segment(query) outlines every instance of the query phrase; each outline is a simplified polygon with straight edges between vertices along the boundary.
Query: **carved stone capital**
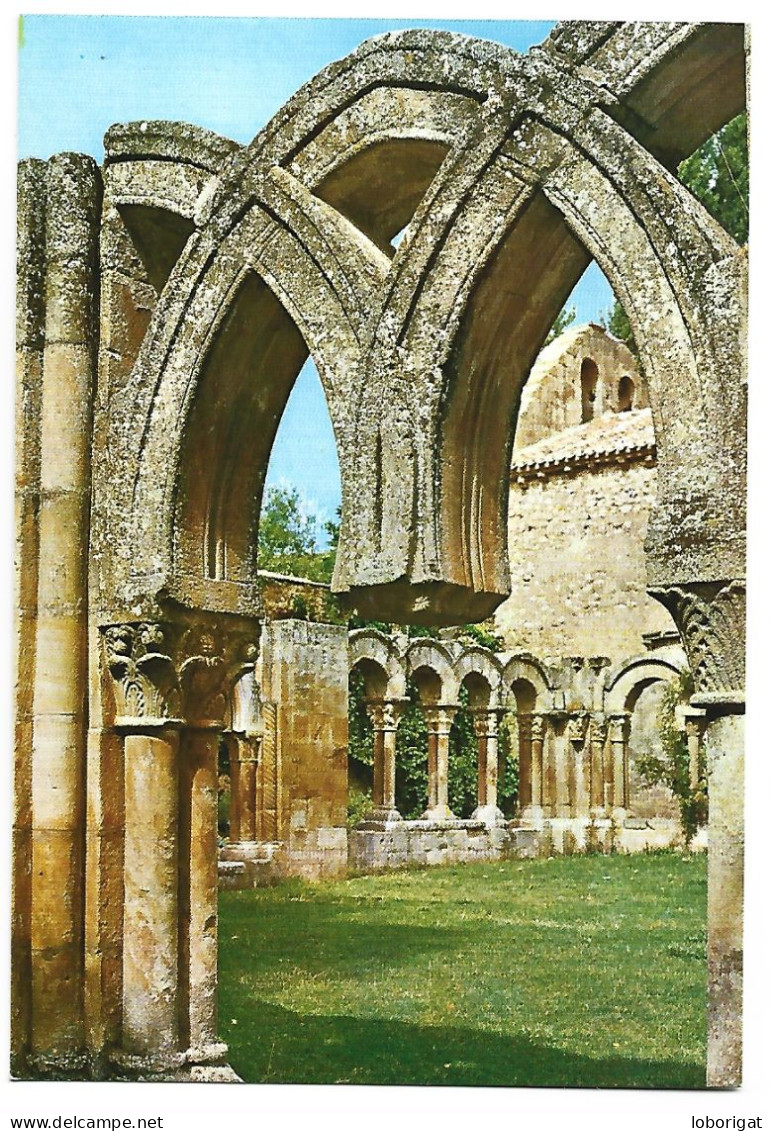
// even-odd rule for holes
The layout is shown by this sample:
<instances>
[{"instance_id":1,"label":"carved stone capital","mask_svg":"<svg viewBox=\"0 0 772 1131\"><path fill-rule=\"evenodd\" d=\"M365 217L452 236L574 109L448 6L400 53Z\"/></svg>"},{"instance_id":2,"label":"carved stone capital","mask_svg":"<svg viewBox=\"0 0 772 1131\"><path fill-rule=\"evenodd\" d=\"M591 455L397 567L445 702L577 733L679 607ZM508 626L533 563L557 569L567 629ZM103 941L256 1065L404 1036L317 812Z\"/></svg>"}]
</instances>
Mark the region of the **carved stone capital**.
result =
<instances>
[{"instance_id":1,"label":"carved stone capital","mask_svg":"<svg viewBox=\"0 0 772 1131\"><path fill-rule=\"evenodd\" d=\"M432 704L423 707L425 717L429 733L439 735L449 735L453 720L458 709L457 705L449 705Z\"/></svg>"},{"instance_id":2,"label":"carved stone capital","mask_svg":"<svg viewBox=\"0 0 772 1131\"><path fill-rule=\"evenodd\" d=\"M745 667L745 581L734 580L729 582L699 583L648 590L670 611L679 631L695 681L696 693L695 700L737 702L744 701Z\"/></svg>"},{"instance_id":3,"label":"carved stone capital","mask_svg":"<svg viewBox=\"0 0 772 1131\"><path fill-rule=\"evenodd\" d=\"M384 732L397 730L406 705L410 701L406 698L393 698L389 699L365 699L365 707L375 730Z\"/></svg>"},{"instance_id":4,"label":"carved stone capital","mask_svg":"<svg viewBox=\"0 0 772 1131\"><path fill-rule=\"evenodd\" d=\"M485 738L491 739L498 737L500 720L504 712L501 708L479 708L471 711L475 734L478 739Z\"/></svg>"},{"instance_id":5,"label":"carved stone capital","mask_svg":"<svg viewBox=\"0 0 772 1131\"><path fill-rule=\"evenodd\" d=\"M537 714L532 714L530 717L530 725L531 741L542 741L544 736L544 716Z\"/></svg>"},{"instance_id":6,"label":"carved stone capital","mask_svg":"<svg viewBox=\"0 0 772 1131\"><path fill-rule=\"evenodd\" d=\"M597 746L601 746L605 743L609 729L609 721L605 716L593 717L590 730L590 742Z\"/></svg>"},{"instance_id":7,"label":"carved stone capital","mask_svg":"<svg viewBox=\"0 0 772 1131\"><path fill-rule=\"evenodd\" d=\"M629 736L630 724L630 717L629 713L612 715L609 719L609 731L612 742L626 742Z\"/></svg>"},{"instance_id":8,"label":"carved stone capital","mask_svg":"<svg viewBox=\"0 0 772 1131\"><path fill-rule=\"evenodd\" d=\"M588 726L588 717L586 713L578 713L569 715L567 730L569 741L576 747L583 745L587 734Z\"/></svg>"},{"instance_id":9,"label":"carved stone capital","mask_svg":"<svg viewBox=\"0 0 772 1131\"><path fill-rule=\"evenodd\" d=\"M143 622L109 626L103 632L104 662L110 675L114 694L114 725L119 727L179 724L197 727L223 726L230 689L245 672L254 668L258 652L255 637L245 630L187 622L180 624L171 621L162 623Z\"/></svg>"},{"instance_id":10,"label":"carved stone capital","mask_svg":"<svg viewBox=\"0 0 772 1131\"><path fill-rule=\"evenodd\" d=\"M175 664L171 654L173 646L165 627L159 624L143 622L135 625L127 624L107 627L103 635L105 665L112 678L115 708L115 726L123 726L141 719L145 725L158 725L180 720L181 702Z\"/></svg>"}]
</instances>

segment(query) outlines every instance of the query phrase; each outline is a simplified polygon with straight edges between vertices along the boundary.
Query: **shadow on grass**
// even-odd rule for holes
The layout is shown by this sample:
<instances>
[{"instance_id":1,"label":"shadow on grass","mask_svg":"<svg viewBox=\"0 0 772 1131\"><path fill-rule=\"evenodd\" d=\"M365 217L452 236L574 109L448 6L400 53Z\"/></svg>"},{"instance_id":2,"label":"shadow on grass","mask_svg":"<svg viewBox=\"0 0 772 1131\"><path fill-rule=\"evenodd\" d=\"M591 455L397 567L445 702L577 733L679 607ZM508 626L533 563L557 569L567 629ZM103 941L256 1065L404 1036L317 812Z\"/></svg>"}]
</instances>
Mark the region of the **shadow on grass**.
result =
<instances>
[{"instance_id":1,"label":"shadow on grass","mask_svg":"<svg viewBox=\"0 0 772 1131\"><path fill-rule=\"evenodd\" d=\"M258 923L253 906L229 907L227 917L227 935L224 931L221 946L222 979L247 970L258 978L261 972L279 972L283 957L312 977L321 974L331 978L342 975L348 977L356 970L358 979L365 981L367 970L404 969L414 961L423 967L432 954L442 957L455 947L469 941L469 932L458 928L412 923L408 925L388 921L388 907L376 905L367 907L368 920L359 914L361 906L352 901L330 904L310 900L261 905Z\"/></svg>"},{"instance_id":2,"label":"shadow on grass","mask_svg":"<svg viewBox=\"0 0 772 1131\"><path fill-rule=\"evenodd\" d=\"M507 1036L456 1027L425 1026L389 1020L366 1020L342 1016L300 1015L264 1000L243 1000L234 1014L238 1024L225 1033L230 1047L230 1063L247 1083L311 1083L469 1085L505 1086L704 1089L705 1070L693 1064L670 1061L659 1062L620 1057L596 1059L537 1044L524 1035Z\"/></svg>"}]
</instances>

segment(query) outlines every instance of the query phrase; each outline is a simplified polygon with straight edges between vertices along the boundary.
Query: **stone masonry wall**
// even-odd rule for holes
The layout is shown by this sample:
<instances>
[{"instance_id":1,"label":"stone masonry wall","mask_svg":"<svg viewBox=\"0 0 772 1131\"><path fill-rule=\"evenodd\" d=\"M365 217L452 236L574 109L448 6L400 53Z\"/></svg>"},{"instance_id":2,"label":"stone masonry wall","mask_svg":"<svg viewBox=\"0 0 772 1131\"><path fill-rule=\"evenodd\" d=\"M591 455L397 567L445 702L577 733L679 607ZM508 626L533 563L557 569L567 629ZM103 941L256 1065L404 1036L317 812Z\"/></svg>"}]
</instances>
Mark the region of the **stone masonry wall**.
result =
<instances>
[{"instance_id":1,"label":"stone masonry wall","mask_svg":"<svg viewBox=\"0 0 772 1131\"><path fill-rule=\"evenodd\" d=\"M346 816L347 785L348 695L347 631L346 627L285 619L266 625L263 647L263 700L273 706L265 715L275 717L276 762L280 798L278 840L284 842L287 873L313 878L344 872L347 861Z\"/></svg>"},{"instance_id":2,"label":"stone masonry wall","mask_svg":"<svg viewBox=\"0 0 772 1131\"><path fill-rule=\"evenodd\" d=\"M650 510L656 494L656 467L637 462L546 472L542 478L513 479L509 500L509 551L513 592L495 613L495 625L508 649L530 651L542 656L580 655L606 655L613 661L644 651L642 633L672 631L672 619L658 602L647 594L643 544Z\"/></svg>"}]
</instances>

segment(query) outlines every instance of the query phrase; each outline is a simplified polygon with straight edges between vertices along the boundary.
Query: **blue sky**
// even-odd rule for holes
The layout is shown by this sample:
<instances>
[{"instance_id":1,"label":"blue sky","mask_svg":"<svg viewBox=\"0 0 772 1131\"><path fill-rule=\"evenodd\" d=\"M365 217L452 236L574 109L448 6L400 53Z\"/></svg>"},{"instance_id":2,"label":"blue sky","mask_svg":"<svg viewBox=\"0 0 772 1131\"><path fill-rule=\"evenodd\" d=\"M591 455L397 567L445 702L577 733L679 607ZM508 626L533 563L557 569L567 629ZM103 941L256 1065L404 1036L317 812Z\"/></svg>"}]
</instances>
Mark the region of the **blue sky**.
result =
<instances>
[{"instance_id":1,"label":"blue sky","mask_svg":"<svg viewBox=\"0 0 772 1131\"><path fill-rule=\"evenodd\" d=\"M103 136L110 124L147 118L189 121L246 144L294 92L328 63L344 56L372 35L412 26L435 27L501 42L521 52L542 41L553 25L549 21L260 18L29 15L20 29L18 155L44 158L64 150L88 153L103 160ZM281 422L268 471L268 485L296 485L306 510L323 522L334 515L340 499L340 484L333 435L322 391L313 363L309 361L299 376ZM568 302L576 307L578 322L599 319L614 298L600 270L593 264Z\"/></svg>"}]
</instances>

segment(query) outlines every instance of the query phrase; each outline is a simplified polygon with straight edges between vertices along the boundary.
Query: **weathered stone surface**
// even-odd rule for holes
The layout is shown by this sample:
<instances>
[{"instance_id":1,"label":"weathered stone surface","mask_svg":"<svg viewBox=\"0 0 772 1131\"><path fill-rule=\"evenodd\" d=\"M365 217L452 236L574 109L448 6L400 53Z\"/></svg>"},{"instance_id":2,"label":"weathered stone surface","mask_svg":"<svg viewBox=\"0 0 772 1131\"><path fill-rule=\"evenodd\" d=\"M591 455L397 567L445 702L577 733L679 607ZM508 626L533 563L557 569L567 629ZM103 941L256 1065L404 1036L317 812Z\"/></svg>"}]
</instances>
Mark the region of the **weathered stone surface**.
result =
<instances>
[{"instance_id":1,"label":"weathered stone surface","mask_svg":"<svg viewBox=\"0 0 772 1131\"><path fill-rule=\"evenodd\" d=\"M550 324L592 255L624 302L637 340L657 441L657 493L645 545L649 586L675 619L696 675L711 756L719 854L711 873L711 1080L737 1081L740 1039L725 1020L738 1009L738 941L723 929L740 897L732 776L719 767L737 756L744 598L744 255L667 170L743 104L744 50L738 25L565 24L525 57L497 45L440 32L409 31L375 38L307 84L246 147L192 127L147 121L109 131L104 173L78 154L23 164L19 180L18 645L13 1017L15 1058L24 1071L83 1072L84 1051L120 1076L191 1078L225 1074L215 1020L216 755L221 730L257 753L237 760L245 828L277 850L249 863L316 877L345 869L347 632L335 626L274 620L255 671L262 594L255 537L268 455L291 385L310 350L321 376L340 455L344 514L333 588L363 613L399 623L456 624L487 617L509 592L506 509L511 451L523 385ZM408 675L417 683L431 726L429 813L446 819L403 829L390 807L394 728L384 712L378 786L384 827L355 834L374 861L427 863L508 850L571 851L621 838L630 806L628 730L644 667L602 663L626 655L598 646L548 664L527 654L485 658L448 643L370 639L355 645L380 711L403 698ZM463 684L479 716L479 806L487 821L455 822L447 807L447 738ZM518 703L525 828L503 829L495 813L495 718L506 693Z\"/></svg>"}]
</instances>

